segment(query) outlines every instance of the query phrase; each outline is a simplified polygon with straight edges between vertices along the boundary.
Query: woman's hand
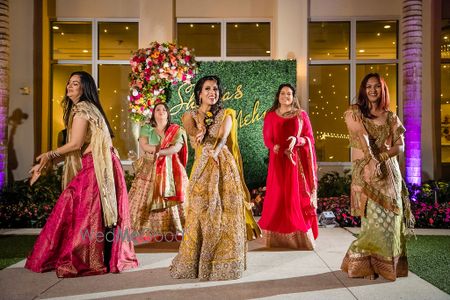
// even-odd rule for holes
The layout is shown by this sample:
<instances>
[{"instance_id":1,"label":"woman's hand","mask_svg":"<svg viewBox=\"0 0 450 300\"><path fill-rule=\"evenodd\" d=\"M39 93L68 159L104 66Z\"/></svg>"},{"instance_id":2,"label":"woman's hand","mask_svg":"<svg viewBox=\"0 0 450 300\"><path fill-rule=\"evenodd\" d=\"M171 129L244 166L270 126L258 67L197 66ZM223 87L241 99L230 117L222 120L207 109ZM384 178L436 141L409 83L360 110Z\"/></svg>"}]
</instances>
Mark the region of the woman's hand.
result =
<instances>
[{"instance_id":1,"label":"woman's hand","mask_svg":"<svg viewBox=\"0 0 450 300\"><path fill-rule=\"evenodd\" d=\"M296 144L297 140L296 137L292 136L291 136L289 137L288 137L287 141L289 141L289 145L288 148L291 153L293 149Z\"/></svg>"},{"instance_id":2,"label":"woman's hand","mask_svg":"<svg viewBox=\"0 0 450 300\"><path fill-rule=\"evenodd\" d=\"M216 150L212 149L207 151L209 152L208 153L210 157L214 160L217 165L219 164L218 158L218 154Z\"/></svg>"},{"instance_id":3,"label":"woman's hand","mask_svg":"<svg viewBox=\"0 0 450 300\"><path fill-rule=\"evenodd\" d=\"M278 154L280 147L277 143L275 146L274 144L273 151L276 155L277 154Z\"/></svg>"},{"instance_id":4,"label":"woman's hand","mask_svg":"<svg viewBox=\"0 0 450 300\"><path fill-rule=\"evenodd\" d=\"M293 149L287 148L284 152L284 154L288 156L289 159L293 165L297 165L296 164L293 158L293 154L294 154L292 150Z\"/></svg>"},{"instance_id":5,"label":"woman's hand","mask_svg":"<svg viewBox=\"0 0 450 300\"><path fill-rule=\"evenodd\" d=\"M196 143L200 144L203 140L204 137L206 133L206 127L203 125L199 125L198 128L199 132L196 134L195 139Z\"/></svg>"}]
</instances>

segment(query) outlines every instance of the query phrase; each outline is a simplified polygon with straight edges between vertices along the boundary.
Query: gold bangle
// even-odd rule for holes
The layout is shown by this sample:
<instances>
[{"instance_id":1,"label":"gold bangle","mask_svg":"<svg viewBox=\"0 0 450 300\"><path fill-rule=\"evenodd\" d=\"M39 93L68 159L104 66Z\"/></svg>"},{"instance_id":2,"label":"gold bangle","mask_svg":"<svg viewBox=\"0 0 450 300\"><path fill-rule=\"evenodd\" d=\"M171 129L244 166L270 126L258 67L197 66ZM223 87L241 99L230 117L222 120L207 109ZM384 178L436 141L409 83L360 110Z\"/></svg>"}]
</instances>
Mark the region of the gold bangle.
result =
<instances>
[{"instance_id":1,"label":"gold bangle","mask_svg":"<svg viewBox=\"0 0 450 300\"><path fill-rule=\"evenodd\" d=\"M387 152L383 152L379 154L380 158L380 161L384 161L383 162L388 160L390 157L388 153Z\"/></svg>"}]
</instances>

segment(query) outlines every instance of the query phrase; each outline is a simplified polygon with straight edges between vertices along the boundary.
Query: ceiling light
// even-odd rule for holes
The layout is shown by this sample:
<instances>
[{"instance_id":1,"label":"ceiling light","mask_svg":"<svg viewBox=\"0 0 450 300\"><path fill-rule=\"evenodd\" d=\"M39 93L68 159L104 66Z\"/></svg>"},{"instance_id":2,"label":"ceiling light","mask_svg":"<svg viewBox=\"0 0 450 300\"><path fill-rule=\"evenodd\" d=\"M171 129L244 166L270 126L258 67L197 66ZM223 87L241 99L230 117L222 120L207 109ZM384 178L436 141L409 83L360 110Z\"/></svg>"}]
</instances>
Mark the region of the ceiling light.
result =
<instances>
[{"instance_id":1,"label":"ceiling light","mask_svg":"<svg viewBox=\"0 0 450 300\"><path fill-rule=\"evenodd\" d=\"M190 24L190 27L193 28L194 26L194 24Z\"/></svg>"},{"instance_id":2,"label":"ceiling light","mask_svg":"<svg viewBox=\"0 0 450 300\"><path fill-rule=\"evenodd\" d=\"M124 28L127 30L129 30L129 27L127 26Z\"/></svg>"},{"instance_id":3,"label":"ceiling light","mask_svg":"<svg viewBox=\"0 0 450 300\"><path fill-rule=\"evenodd\" d=\"M362 53L366 52L365 51L364 49L361 49L357 52Z\"/></svg>"},{"instance_id":4,"label":"ceiling light","mask_svg":"<svg viewBox=\"0 0 450 300\"><path fill-rule=\"evenodd\" d=\"M86 50L82 50L83 53L88 53L89 51L85 49Z\"/></svg>"},{"instance_id":5,"label":"ceiling light","mask_svg":"<svg viewBox=\"0 0 450 300\"><path fill-rule=\"evenodd\" d=\"M104 29L104 32L107 33L107 29Z\"/></svg>"},{"instance_id":6,"label":"ceiling light","mask_svg":"<svg viewBox=\"0 0 450 300\"><path fill-rule=\"evenodd\" d=\"M58 30L59 28L59 26L54 26L52 27L54 30Z\"/></svg>"},{"instance_id":7,"label":"ceiling light","mask_svg":"<svg viewBox=\"0 0 450 300\"><path fill-rule=\"evenodd\" d=\"M384 29L388 29L392 27L390 25L386 25L385 24Z\"/></svg>"}]
</instances>

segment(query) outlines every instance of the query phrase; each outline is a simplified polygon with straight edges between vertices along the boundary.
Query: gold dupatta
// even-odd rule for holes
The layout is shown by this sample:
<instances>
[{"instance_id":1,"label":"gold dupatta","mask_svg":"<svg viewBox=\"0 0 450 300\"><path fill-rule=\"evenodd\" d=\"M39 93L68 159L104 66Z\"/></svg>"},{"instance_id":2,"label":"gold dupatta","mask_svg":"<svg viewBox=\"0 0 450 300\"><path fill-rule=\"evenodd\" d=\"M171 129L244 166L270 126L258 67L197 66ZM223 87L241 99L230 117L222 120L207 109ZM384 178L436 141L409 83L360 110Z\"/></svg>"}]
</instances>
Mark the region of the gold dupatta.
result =
<instances>
[{"instance_id":1,"label":"gold dupatta","mask_svg":"<svg viewBox=\"0 0 450 300\"><path fill-rule=\"evenodd\" d=\"M92 153L95 173L100 194L101 200L104 223L106 227L116 226L118 217L116 192L115 187L111 150L113 146L110 134L104 118L98 109L92 104L83 100L73 106L69 120L68 129L68 141L71 137L71 129L74 115L84 118L89 122L89 128L92 133L90 144L92 148ZM64 189L82 167L80 150L68 153L65 158L63 180L63 187Z\"/></svg>"},{"instance_id":2,"label":"gold dupatta","mask_svg":"<svg viewBox=\"0 0 450 300\"><path fill-rule=\"evenodd\" d=\"M240 152L238 142L237 127L236 112L231 109L225 109L224 112L223 120L229 115L232 119L232 127L229 135L227 141L227 146L234 158L236 162L240 176L240 179L245 196L244 207L247 237L247 240L252 240L262 236L261 231L253 216L250 203L251 199L250 193L245 183L244 179L242 158Z\"/></svg>"}]
</instances>

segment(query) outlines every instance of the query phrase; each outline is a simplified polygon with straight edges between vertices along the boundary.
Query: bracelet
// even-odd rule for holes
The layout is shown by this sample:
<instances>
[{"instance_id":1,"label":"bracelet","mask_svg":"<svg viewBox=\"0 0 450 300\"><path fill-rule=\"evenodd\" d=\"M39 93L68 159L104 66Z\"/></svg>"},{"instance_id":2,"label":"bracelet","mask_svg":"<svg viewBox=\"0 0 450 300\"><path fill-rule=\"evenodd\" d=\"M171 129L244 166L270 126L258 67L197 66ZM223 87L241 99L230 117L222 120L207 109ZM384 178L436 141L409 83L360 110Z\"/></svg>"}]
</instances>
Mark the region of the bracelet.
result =
<instances>
[{"instance_id":1,"label":"bracelet","mask_svg":"<svg viewBox=\"0 0 450 300\"><path fill-rule=\"evenodd\" d=\"M61 157L61 154L55 151L51 150L52 151L47 152L47 157L49 160L53 160L53 159Z\"/></svg>"},{"instance_id":2,"label":"bracelet","mask_svg":"<svg viewBox=\"0 0 450 300\"><path fill-rule=\"evenodd\" d=\"M388 153L387 152L383 152L379 154L380 160L380 161L384 161L383 162L388 160L390 158Z\"/></svg>"}]
</instances>

